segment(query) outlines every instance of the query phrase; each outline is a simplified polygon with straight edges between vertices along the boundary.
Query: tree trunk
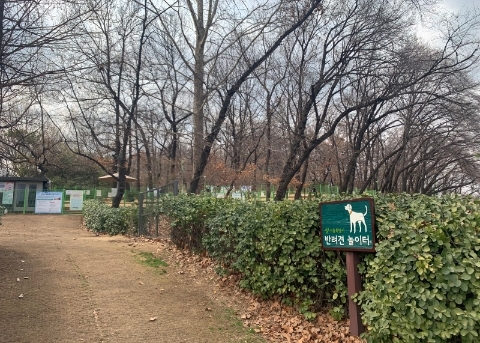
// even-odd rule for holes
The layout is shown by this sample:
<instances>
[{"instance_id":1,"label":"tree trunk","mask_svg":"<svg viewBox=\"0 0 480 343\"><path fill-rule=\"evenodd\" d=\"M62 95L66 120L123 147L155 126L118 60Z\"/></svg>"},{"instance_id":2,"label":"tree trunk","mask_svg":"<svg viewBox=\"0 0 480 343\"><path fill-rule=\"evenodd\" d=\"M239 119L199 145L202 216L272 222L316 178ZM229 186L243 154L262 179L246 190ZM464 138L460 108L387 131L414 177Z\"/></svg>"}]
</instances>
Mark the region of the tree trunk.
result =
<instances>
[{"instance_id":1,"label":"tree trunk","mask_svg":"<svg viewBox=\"0 0 480 343\"><path fill-rule=\"evenodd\" d=\"M304 187L308 169L309 162L308 158L303 165L303 168L299 179L300 183L296 186L296 190L294 198L295 200L299 200L301 199L302 191Z\"/></svg>"},{"instance_id":2,"label":"tree trunk","mask_svg":"<svg viewBox=\"0 0 480 343\"><path fill-rule=\"evenodd\" d=\"M193 110L193 172L202 164L202 154L204 147L204 104L205 96L204 92L205 62L205 45L207 32L205 27L204 18L204 11L203 0L197 0L197 12L195 25L196 29L195 56L194 73ZM200 176L192 175L198 183Z\"/></svg>"},{"instance_id":3,"label":"tree trunk","mask_svg":"<svg viewBox=\"0 0 480 343\"><path fill-rule=\"evenodd\" d=\"M270 200L271 196L270 168L271 153L272 147L271 133L272 117L271 101L272 93L268 93L267 96L266 110L267 120L266 134L267 144L266 159L265 163L266 185L266 201Z\"/></svg>"}]
</instances>

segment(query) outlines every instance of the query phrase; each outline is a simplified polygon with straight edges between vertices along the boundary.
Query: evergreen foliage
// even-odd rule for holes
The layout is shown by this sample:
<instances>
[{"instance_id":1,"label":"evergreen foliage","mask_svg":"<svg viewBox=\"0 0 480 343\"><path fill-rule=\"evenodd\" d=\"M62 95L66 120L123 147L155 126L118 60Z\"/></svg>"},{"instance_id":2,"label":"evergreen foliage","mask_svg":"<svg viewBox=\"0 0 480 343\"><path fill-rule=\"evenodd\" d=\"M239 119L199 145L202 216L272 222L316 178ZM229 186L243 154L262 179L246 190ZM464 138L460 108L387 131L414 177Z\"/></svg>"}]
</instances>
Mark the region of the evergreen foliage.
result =
<instances>
[{"instance_id":1,"label":"evergreen foliage","mask_svg":"<svg viewBox=\"0 0 480 343\"><path fill-rule=\"evenodd\" d=\"M474 198L448 195L439 197L416 195L380 195L375 196L378 244L375 254L365 254L360 267L364 290L355 297L362 307L364 324L369 328L365 336L369 342L476 342L480 331L480 237L480 201ZM194 196L162 199L160 210L173 221L172 235L182 236L182 242L192 242L196 250L203 249L219 262L224 272L242 274L241 286L249 289L265 298L279 296L286 302L296 305L307 318L312 318L319 307L328 306L334 316L341 318L347 301L346 274L343 253L322 252L318 229L318 201L245 202ZM343 196L327 196L322 201L340 200Z\"/></svg>"}]
</instances>

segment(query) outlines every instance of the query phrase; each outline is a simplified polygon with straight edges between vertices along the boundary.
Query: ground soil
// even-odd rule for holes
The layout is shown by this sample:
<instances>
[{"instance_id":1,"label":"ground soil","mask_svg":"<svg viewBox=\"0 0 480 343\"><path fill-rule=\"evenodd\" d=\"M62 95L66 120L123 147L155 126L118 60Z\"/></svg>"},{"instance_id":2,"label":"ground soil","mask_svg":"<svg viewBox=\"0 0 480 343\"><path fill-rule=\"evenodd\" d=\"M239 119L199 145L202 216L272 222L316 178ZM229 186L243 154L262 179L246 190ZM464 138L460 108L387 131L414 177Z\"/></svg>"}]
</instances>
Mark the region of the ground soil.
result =
<instances>
[{"instance_id":1,"label":"ground soil","mask_svg":"<svg viewBox=\"0 0 480 343\"><path fill-rule=\"evenodd\" d=\"M73 342L192 342L196 343L233 342L264 342L262 338L251 329L244 328L237 316L239 309L225 302L225 298L218 294L214 280L209 280L208 276L198 277L182 270L182 265L170 262L167 267L154 268L141 263L140 252L153 252L160 255L167 254L170 248L160 241L141 241L119 236L98 236L84 229L81 224L81 216L71 215L8 215L2 218L3 224L0 228L0 343Z\"/></svg>"}]
</instances>

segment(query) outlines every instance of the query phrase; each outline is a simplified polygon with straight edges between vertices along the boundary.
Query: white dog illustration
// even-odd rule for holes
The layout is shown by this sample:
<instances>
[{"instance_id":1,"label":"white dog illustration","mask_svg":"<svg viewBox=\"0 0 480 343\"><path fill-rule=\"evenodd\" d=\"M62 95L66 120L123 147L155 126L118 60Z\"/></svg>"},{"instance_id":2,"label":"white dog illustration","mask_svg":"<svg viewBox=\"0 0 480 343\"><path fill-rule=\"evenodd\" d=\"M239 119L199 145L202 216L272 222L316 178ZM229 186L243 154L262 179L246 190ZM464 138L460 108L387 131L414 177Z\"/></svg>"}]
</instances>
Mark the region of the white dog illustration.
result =
<instances>
[{"instance_id":1,"label":"white dog illustration","mask_svg":"<svg viewBox=\"0 0 480 343\"><path fill-rule=\"evenodd\" d=\"M356 224L358 221L359 225L359 232L361 232L362 225L361 224L363 223L365 230L365 232L367 232L367 228L365 220L365 217L368 211L367 206L365 206L366 210L365 214L363 214L359 212L354 212L352 209L352 205L348 203L345 207L345 210L347 210L350 216L350 234L353 230L353 233L356 233Z\"/></svg>"}]
</instances>

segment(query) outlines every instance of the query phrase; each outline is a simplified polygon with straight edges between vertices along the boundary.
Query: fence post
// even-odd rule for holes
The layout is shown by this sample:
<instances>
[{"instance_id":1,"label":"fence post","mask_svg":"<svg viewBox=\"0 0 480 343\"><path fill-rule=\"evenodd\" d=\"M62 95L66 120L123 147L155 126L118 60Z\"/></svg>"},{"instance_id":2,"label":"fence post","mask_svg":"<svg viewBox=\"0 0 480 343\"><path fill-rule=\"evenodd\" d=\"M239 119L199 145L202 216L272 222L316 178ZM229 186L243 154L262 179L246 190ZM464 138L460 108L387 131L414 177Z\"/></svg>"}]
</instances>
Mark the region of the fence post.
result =
<instances>
[{"instance_id":1,"label":"fence post","mask_svg":"<svg viewBox=\"0 0 480 343\"><path fill-rule=\"evenodd\" d=\"M27 213L26 212L26 210L28 199L28 190L27 186L24 190L24 199L23 210L23 214Z\"/></svg>"},{"instance_id":2,"label":"fence post","mask_svg":"<svg viewBox=\"0 0 480 343\"><path fill-rule=\"evenodd\" d=\"M139 203L138 212L138 236L140 236L143 229L143 193L139 193L138 199Z\"/></svg>"},{"instance_id":3,"label":"fence post","mask_svg":"<svg viewBox=\"0 0 480 343\"><path fill-rule=\"evenodd\" d=\"M179 182L178 180L174 180L173 183L173 195L176 196L178 195L179 191Z\"/></svg>"},{"instance_id":4,"label":"fence post","mask_svg":"<svg viewBox=\"0 0 480 343\"><path fill-rule=\"evenodd\" d=\"M157 208L155 212L156 212L156 237L160 236L158 234L159 218L159 214L157 210L159 205L160 193L160 188L157 188L157 203L156 201Z\"/></svg>"},{"instance_id":5,"label":"fence post","mask_svg":"<svg viewBox=\"0 0 480 343\"><path fill-rule=\"evenodd\" d=\"M62 191L62 201L61 210L61 214L64 214L65 212L65 204L66 192L64 188Z\"/></svg>"}]
</instances>

